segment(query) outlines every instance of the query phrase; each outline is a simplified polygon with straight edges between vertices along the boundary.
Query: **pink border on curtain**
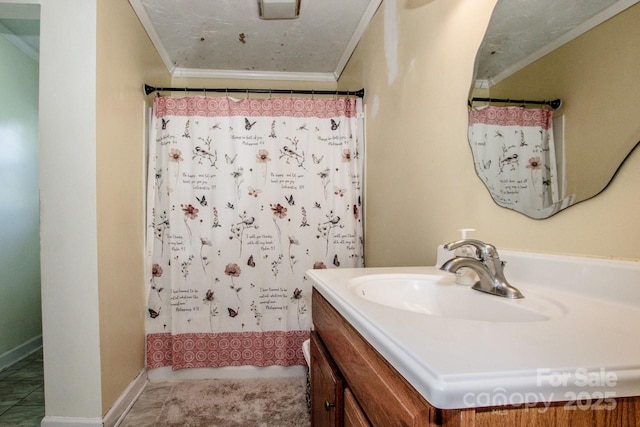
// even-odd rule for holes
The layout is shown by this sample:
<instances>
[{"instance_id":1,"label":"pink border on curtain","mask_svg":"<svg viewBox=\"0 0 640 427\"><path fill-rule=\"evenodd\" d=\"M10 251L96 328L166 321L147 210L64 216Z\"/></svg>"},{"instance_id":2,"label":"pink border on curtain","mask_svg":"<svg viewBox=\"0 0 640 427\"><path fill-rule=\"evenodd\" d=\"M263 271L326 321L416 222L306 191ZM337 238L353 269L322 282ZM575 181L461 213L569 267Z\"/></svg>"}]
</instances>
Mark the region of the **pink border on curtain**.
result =
<instances>
[{"instance_id":1,"label":"pink border on curtain","mask_svg":"<svg viewBox=\"0 0 640 427\"><path fill-rule=\"evenodd\" d=\"M535 109L530 109L519 107L480 107L471 109L469 115L469 125L477 124L481 124L505 126L516 126L539 127L548 130L551 126L553 112L551 110Z\"/></svg>"},{"instance_id":2,"label":"pink border on curtain","mask_svg":"<svg viewBox=\"0 0 640 427\"><path fill-rule=\"evenodd\" d=\"M154 100L156 118L171 116L187 116L220 117L240 116L305 117L330 118L343 116L350 117L356 117L356 98L324 99L282 98L266 99L243 99L236 102L226 97L213 98L197 97L174 98L168 97L159 97Z\"/></svg>"},{"instance_id":3,"label":"pink border on curtain","mask_svg":"<svg viewBox=\"0 0 640 427\"><path fill-rule=\"evenodd\" d=\"M264 332L194 333L181 334L173 336L169 333L147 334L146 339L146 359L147 367L151 369L160 367L171 366L173 370L188 368L252 365L261 367L273 365L289 366L306 364L302 348L302 343L311 336L309 331L269 331Z\"/></svg>"}]
</instances>

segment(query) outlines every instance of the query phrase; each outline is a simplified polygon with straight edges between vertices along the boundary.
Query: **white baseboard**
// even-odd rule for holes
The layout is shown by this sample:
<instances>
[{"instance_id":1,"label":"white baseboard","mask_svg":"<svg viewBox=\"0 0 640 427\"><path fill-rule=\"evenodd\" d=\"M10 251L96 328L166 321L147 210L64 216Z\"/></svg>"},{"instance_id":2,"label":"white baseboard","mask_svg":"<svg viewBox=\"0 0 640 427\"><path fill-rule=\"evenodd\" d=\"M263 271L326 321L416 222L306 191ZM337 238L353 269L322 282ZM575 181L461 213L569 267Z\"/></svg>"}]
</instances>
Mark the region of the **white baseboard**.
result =
<instances>
[{"instance_id":1,"label":"white baseboard","mask_svg":"<svg viewBox=\"0 0 640 427\"><path fill-rule=\"evenodd\" d=\"M90 418L70 417L66 417L46 416L41 422L40 426L43 427L102 427L103 423L102 418Z\"/></svg>"},{"instance_id":2,"label":"white baseboard","mask_svg":"<svg viewBox=\"0 0 640 427\"><path fill-rule=\"evenodd\" d=\"M113 427L120 424L143 390L148 381L146 369L142 369L134 379L123 392L103 418L104 427Z\"/></svg>"},{"instance_id":3,"label":"white baseboard","mask_svg":"<svg viewBox=\"0 0 640 427\"><path fill-rule=\"evenodd\" d=\"M36 351L42 347L42 335L39 335L16 347L0 355L0 370L12 365Z\"/></svg>"},{"instance_id":4,"label":"white baseboard","mask_svg":"<svg viewBox=\"0 0 640 427\"><path fill-rule=\"evenodd\" d=\"M185 380L214 379L240 379L263 378L300 377L305 377L307 370L307 366L297 365L285 367L275 365L266 367L244 366L233 366L217 368L191 368L174 371L169 367L156 368L148 370L148 377L150 381Z\"/></svg>"},{"instance_id":5,"label":"white baseboard","mask_svg":"<svg viewBox=\"0 0 640 427\"><path fill-rule=\"evenodd\" d=\"M128 386L103 418L58 417L54 416L46 416L41 422L40 427L115 427L122 421L141 393L148 381L146 369L142 369L140 372Z\"/></svg>"}]
</instances>

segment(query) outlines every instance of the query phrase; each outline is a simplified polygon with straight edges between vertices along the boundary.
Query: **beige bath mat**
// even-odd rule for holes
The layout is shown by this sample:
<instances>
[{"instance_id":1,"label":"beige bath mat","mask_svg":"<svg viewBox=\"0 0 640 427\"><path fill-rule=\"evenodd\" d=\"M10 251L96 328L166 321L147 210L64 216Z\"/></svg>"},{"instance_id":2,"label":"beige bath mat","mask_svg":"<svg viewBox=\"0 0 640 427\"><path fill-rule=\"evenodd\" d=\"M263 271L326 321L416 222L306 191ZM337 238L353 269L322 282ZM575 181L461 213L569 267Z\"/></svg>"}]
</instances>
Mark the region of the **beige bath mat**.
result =
<instances>
[{"instance_id":1,"label":"beige bath mat","mask_svg":"<svg viewBox=\"0 0 640 427\"><path fill-rule=\"evenodd\" d=\"M242 427L252 426L259 427L310 427L310 421L305 399L306 387L306 378L292 378L225 380L202 380L182 382L175 385L158 416L155 425L161 426Z\"/></svg>"}]
</instances>

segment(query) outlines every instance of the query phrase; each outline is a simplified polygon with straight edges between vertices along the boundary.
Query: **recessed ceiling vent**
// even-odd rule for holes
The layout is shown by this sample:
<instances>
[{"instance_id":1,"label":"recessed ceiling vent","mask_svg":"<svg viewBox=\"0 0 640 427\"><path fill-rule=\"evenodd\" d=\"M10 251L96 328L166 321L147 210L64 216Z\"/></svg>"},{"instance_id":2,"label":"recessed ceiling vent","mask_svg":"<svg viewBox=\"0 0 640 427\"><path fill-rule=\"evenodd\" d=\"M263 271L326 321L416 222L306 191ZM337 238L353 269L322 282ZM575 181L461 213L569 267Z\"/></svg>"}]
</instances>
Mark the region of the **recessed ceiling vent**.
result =
<instances>
[{"instance_id":1,"label":"recessed ceiling vent","mask_svg":"<svg viewBox=\"0 0 640 427\"><path fill-rule=\"evenodd\" d=\"M294 19L299 16L300 4L300 0L259 0L259 8L260 18L266 20L289 19Z\"/></svg>"}]
</instances>

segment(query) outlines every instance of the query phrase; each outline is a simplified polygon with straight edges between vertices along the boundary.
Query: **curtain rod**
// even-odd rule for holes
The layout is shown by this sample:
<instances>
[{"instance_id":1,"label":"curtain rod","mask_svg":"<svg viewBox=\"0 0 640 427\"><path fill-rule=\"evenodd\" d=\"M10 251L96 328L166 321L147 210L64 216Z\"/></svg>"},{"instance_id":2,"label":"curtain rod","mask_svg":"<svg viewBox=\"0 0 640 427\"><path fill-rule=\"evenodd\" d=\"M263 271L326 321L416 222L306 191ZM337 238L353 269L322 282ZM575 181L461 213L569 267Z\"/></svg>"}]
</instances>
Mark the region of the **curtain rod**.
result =
<instances>
[{"instance_id":1,"label":"curtain rod","mask_svg":"<svg viewBox=\"0 0 640 427\"><path fill-rule=\"evenodd\" d=\"M148 95L154 92L159 91L192 92L220 92L225 93L229 92L236 93L255 93L278 94L300 94L323 95L339 95L354 96L363 98L365 93L364 89L353 91L340 91L318 90L297 90L275 89L248 89L226 88L191 88L185 87L181 88L163 87L155 87L145 84L144 83L143 88L144 95Z\"/></svg>"},{"instance_id":2,"label":"curtain rod","mask_svg":"<svg viewBox=\"0 0 640 427\"><path fill-rule=\"evenodd\" d=\"M500 99L501 98L477 98L475 97L470 100L469 105L473 102L479 101L480 102L492 102L507 103L524 104L528 104L547 105L556 110L562 106L562 99L557 99L548 101L546 100L542 101L528 100Z\"/></svg>"}]
</instances>

